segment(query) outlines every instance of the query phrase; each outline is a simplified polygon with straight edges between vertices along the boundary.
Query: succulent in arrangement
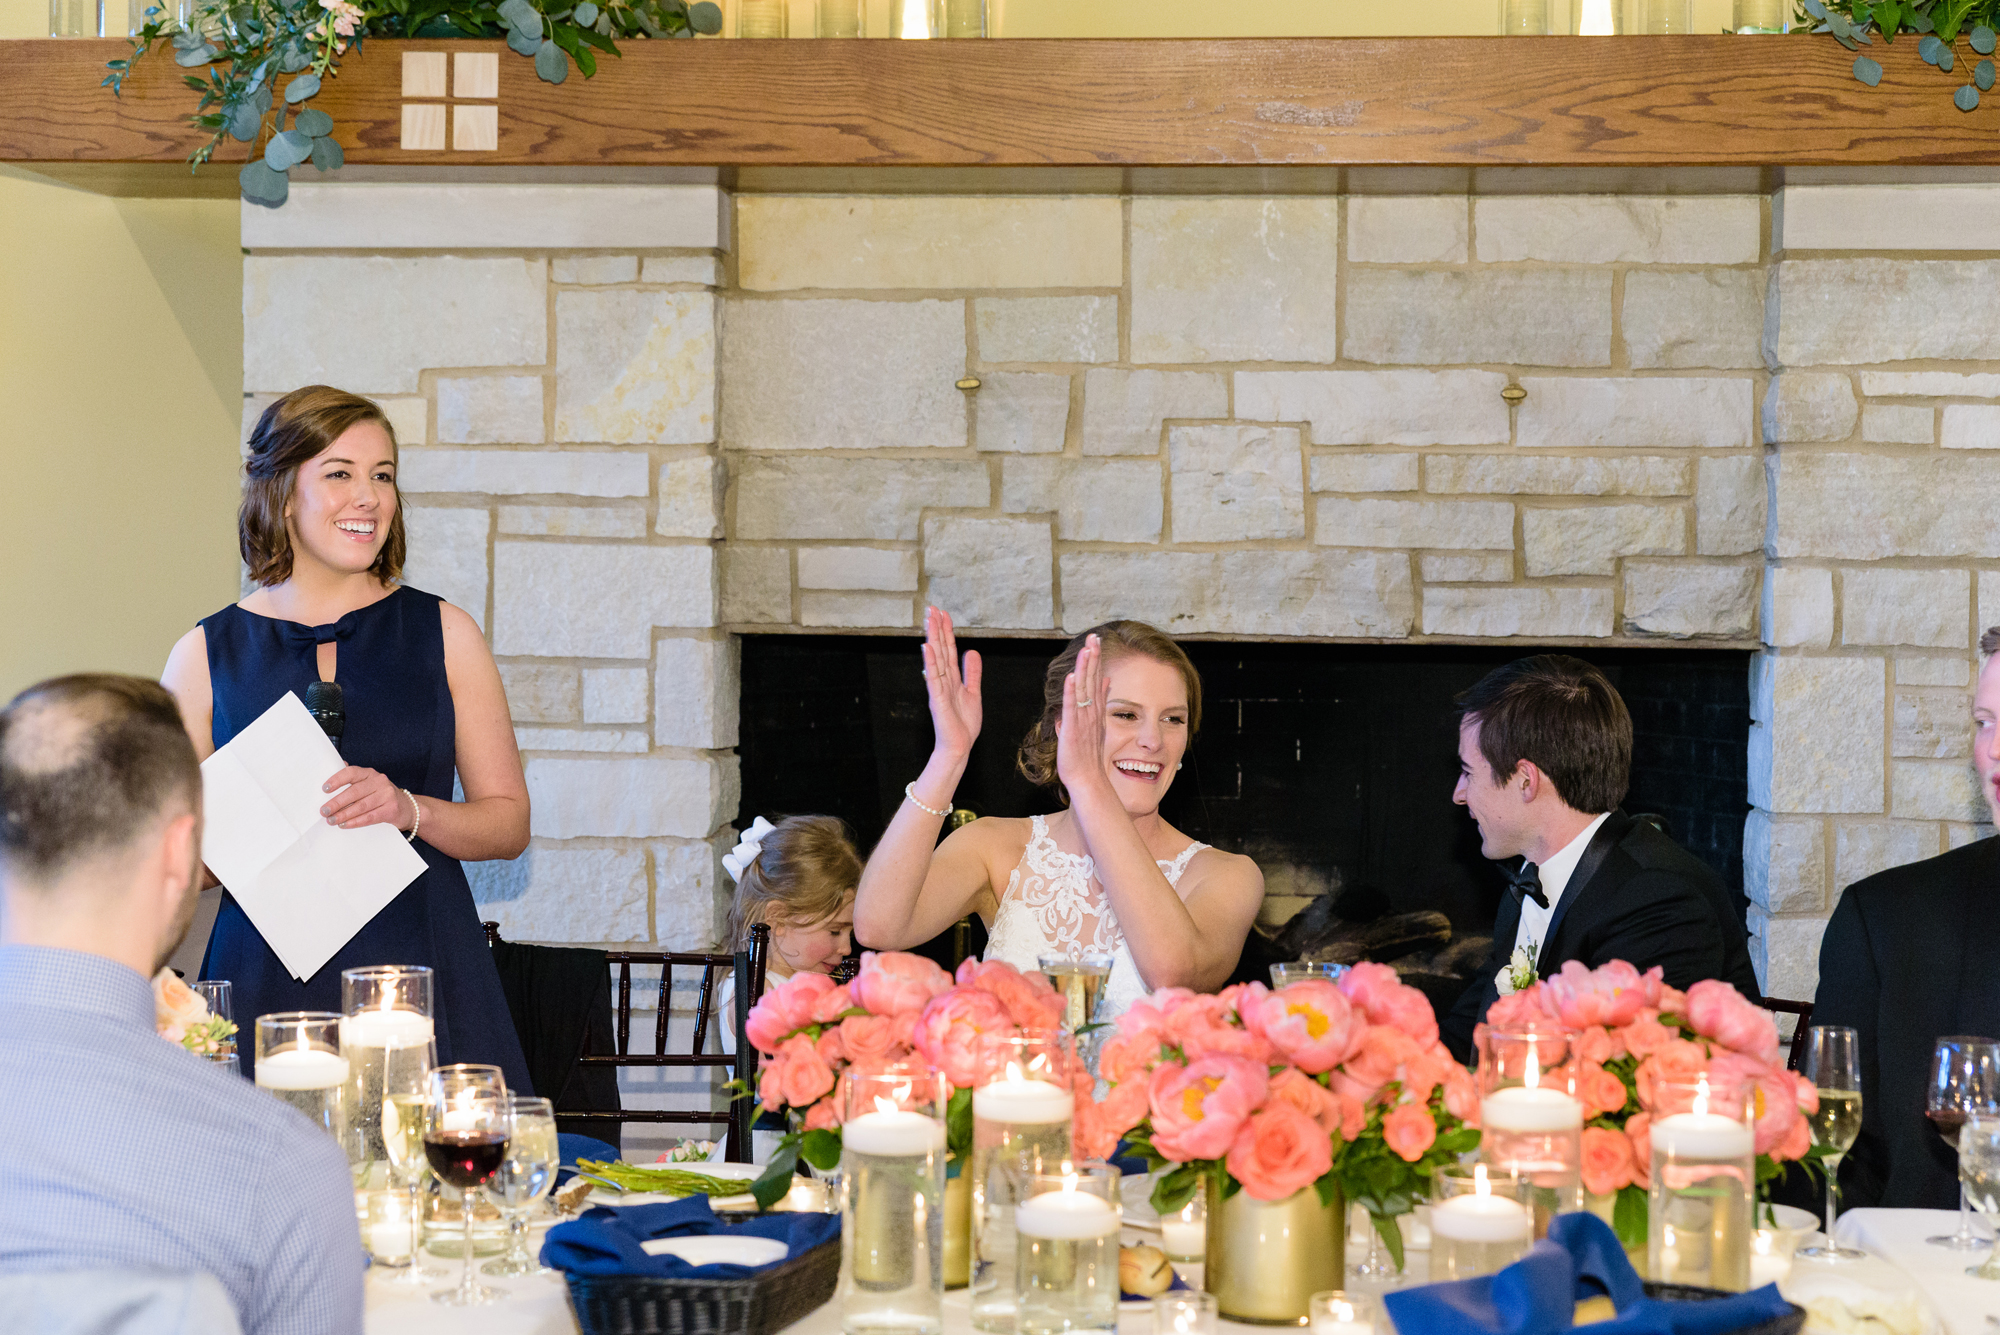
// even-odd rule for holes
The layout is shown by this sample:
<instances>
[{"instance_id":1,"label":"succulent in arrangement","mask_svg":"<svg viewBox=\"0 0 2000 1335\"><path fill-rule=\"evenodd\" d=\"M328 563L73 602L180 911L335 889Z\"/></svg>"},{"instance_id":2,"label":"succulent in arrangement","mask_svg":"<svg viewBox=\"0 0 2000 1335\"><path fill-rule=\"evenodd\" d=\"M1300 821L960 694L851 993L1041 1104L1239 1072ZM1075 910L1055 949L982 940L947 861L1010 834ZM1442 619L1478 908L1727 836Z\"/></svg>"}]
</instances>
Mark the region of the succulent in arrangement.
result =
<instances>
[{"instance_id":1,"label":"succulent in arrangement","mask_svg":"<svg viewBox=\"0 0 2000 1335\"><path fill-rule=\"evenodd\" d=\"M136 64L163 38L169 42L189 88L201 95L189 121L210 136L189 158L192 168L208 162L226 137L263 147L238 174L244 199L275 208L287 198L290 169L308 162L322 172L340 168L344 156L327 113L304 105L320 91L351 43L358 52L366 37L505 39L510 48L533 61L539 78L558 85L567 78L572 60L587 78L595 74L598 54L619 56L618 39L682 37L720 32L722 12L712 0L546 0L505 0L497 5L471 0L383 0L363 6L344 0L199 0L189 18L181 22L158 7L148 8L128 56L110 61L103 83L119 95Z\"/></svg>"},{"instance_id":2,"label":"succulent in arrangement","mask_svg":"<svg viewBox=\"0 0 2000 1335\"><path fill-rule=\"evenodd\" d=\"M1878 86L1884 72L1880 63L1858 49L1873 45L1871 32L1891 44L1899 34L1916 34L1920 59L1944 73L1953 73L1957 65L1956 44L1962 35L1977 60L1970 71L1970 81L1954 90L1953 102L1964 113L1978 108L1982 93L1992 89L1995 79L1996 25L2000 25L2000 0L1800 0L1796 27L1830 35L1857 54L1851 69L1856 79L1871 87Z\"/></svg>"}]
</instances>

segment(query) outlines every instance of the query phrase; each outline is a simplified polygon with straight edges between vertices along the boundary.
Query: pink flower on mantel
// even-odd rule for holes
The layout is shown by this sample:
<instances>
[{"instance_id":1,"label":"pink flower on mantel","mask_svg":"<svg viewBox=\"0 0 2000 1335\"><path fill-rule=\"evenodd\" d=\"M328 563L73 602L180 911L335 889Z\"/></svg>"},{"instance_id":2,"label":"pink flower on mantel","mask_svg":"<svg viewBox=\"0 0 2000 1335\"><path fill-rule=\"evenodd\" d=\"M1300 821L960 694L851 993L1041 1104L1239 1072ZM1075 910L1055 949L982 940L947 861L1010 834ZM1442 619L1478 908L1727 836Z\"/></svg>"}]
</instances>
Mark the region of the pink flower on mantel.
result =
<instances>
[{"instance_id":1,"label":"pink flower on mantel","mask_svg":"<svg viewBox=\"0 0 2000 1335\"><path fill-rule=\"evenodd\" d=\"M904 952L863 952L858 974L846 987L855 1003L873 1015L881 1016L921 1010L928 1001L950 989L953 979L932 960Z\"/></svg>"},{"instance_id":2,"label":"pink flower on mantel","mask_svg":"<svg viewBox=\"0 0 2000 1335\"><path fill-rule=\"evenodd\" d=\"M1319 1123L1288 1102L1276 1100L1244 1121L1226 1154L1226 1168L1251 1198L1268 1201L1283 1200L1310 1186L1332 1166L1332 1152L1329 1134Z\"/></svg>"},{"instance_id":3,"label":"pink flower on mantel","mask_svg":"<svg viewBox=\"0 0 2000 1335\"><path fill-rule=\"evenodd\" d=\"M1646 1004L1644 980L1635 968L1623 960L1613 960L1592 971L1576 960L1565 961L1560 971L1543 981L1548 1003L1565 1026L1574 1030L1597 1025L1617 1027L1631 1022Z\"/></svg>"},{"instance_id":4,"label":"pink flower on mantel","mask_svg":"<svg viewBox=\"0 0 2000 1335\"><path fill-rule=\"evenodd\" d=\"M1279 990L1244 999L1239 1012L1247 1029L1267 1040L1280 1059L1289 1061L1308 1074L1322 1074L1344 1061L1359 1047L1366 1025L1336 985L1327 980L1315 979L1295 983Z\"/></svg>"},{"instance_id":5,"label":"pink flower on mantel","mask_svg":"<svg viewBox=\"0 0 2000 1335\"><path fill-rule=\"evenodd\" d=\"M1197 1058L1186 1065L1162 1064L1151 1075L1148 1092L1153 1128L1153 1145L1163 1156L1176 1162L1220 1158L1226 1153L1250 1113L1266 1101L1269 1079L1265 1064L1221 1054Z\"/></svg>"},{"instance_id":6,"label":"pink flower on mantel","mask_svg":"<svg viewBox=\"0 0 2000 1335\"><path fill-rule=\"evenodd\" d=\"M815 1006L822 995L834 991L836 986L829 976L815 973L799 973L769 988L751 1009L745 1025L745 1035L757 1050L766 1054L776 1053L785 1040L811 1022Z\"/></svg>"},{"instance_id":7,"label":"pink flower on mantel","mask_svg":"<svg viewBox=\"0 0 2000 1335\"><path fill-rule=\"evenodd\" d=\"M1436 1126L1432 1115L1426 1107L1416 1103L1402 1103L1385 1115L1383 1123L1383 1139L1390 1149L1408 1162L1417 1162L1436 1140Z\"/></svg>"},{"instance_id":8,"label":"pink flower on mantel","mask_svg":"<svg viewBox=\"0 0 2000 1335\"><path fill-rule=\"evenodd\" d=\"M1751 1003L1726 982L1711 979L1697 982L1688 990L1686 1017L1697 1033L1714 1040L1736 1052L1752 1056L1770 1066L1777 1066L1779 1049L1775 1021L1770 1013Z\"/></svg>"},{"instance_id":9,"label":"pink flower on mantel","mask_svg":"<svg viewBox=\"0 0 2000 1335\"><path fill-rule=\"evenodd\" d=\"M363 11L347 0L319 0L321 7L333 16L335 32L341 36L353 36L356 31L356 25L364 19Z\"/></svg>"},{"instance_id":10,"label":"pink flower on mantel","mask_svg":"<svg viewBox=\"0 0 2000 1335\"><path fill-rule=\"evenodd\" d=\"M1438 1039L1438 1029L1434 1011L1422 991L1401 983L1393 967L1384 964L1363 962L1350 967L1337 985L1350 1002L1360 1007L1370 1025L1395 1027L1426 1047Z\"/></svg>"}]
</instances>

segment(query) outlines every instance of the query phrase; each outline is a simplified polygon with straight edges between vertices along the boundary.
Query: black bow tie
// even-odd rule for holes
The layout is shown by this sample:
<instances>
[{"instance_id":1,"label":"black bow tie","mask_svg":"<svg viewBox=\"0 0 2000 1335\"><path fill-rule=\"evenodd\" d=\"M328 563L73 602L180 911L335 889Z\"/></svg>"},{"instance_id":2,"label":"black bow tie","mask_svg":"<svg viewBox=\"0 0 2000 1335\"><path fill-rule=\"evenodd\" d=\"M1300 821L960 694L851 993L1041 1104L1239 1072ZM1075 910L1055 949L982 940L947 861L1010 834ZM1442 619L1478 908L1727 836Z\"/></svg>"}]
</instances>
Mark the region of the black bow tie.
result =
<instances>
[{"instance_id":1,"label":"black bow tie","mask_svg":"<svg viewBox=\"0 0 2000 1335\"><path fill-rule=\"evenodd\" d=\"M1538 866L1523 859L1515 870L1503 865L1502 870L1507 879L1510 891L1518 902L1524 896L1533 900L1545 910L1551 906L1540 884Z\"/></svg>"}]
</instances>

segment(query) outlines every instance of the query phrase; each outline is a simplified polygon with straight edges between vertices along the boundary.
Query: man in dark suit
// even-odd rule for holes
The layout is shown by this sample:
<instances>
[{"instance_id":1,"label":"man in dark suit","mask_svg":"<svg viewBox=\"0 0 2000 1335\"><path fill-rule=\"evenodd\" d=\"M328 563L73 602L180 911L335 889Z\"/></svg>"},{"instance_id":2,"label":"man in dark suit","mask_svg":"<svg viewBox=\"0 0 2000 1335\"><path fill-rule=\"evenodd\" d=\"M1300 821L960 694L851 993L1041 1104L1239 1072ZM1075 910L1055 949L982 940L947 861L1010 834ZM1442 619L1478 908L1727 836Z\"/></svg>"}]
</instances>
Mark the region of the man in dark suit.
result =
<instances>
[{"instance_id":1,"label":"man in dark suit","mask_svg":"<svg viewBox=\"0 0 2000 1335\"><path fill-rule=\"evenodd\" d=\"M1668 985L1683 989L1704 978L1721 978L1754 1000L1759 996L1742 921L1714 873L1655 827L1617 809L1629 785L1633 725L1623 701L1601 671L1575 657L1542 654L1498 668L1459 698L1461 775L1453 799L1468 808L1481 833L1483 854L1493 860L1522 858L1497 916L1493 948L1484 975L1472 984L1440 1026L1443 1040L1459 1060L1470 1060L1473 1031L1500 992L1503 974L1547 978L1572 958L1592 969L1617 958L1643 971L1658 964Z\"/></svg>"},{"instance_id":2,"label":"man in dark suit","mask_svg":"<svg viewBox=\"0 0 2000 1335\"><path fill-rule=\"evenodd\" d=\"M1863 1113L1861 1134L1840 1168L1843 1207L1956 1208L1957 1156L1925 1119L1925 1095L1934 1043L1939 1036L1978 1035L2000 1040L2000 840L1989 837L1921 862L1891 869L1854 883L1841 897L1823 935L1813 1023L1854 1027L1859 1035ZM1979 642L1983 661L1973 701L1974 761L1986 800L2000 819L2000 738L1996 738L1996 716L2000 716L2000 626L1987 630Z\"/></svg>"}]
</instances>

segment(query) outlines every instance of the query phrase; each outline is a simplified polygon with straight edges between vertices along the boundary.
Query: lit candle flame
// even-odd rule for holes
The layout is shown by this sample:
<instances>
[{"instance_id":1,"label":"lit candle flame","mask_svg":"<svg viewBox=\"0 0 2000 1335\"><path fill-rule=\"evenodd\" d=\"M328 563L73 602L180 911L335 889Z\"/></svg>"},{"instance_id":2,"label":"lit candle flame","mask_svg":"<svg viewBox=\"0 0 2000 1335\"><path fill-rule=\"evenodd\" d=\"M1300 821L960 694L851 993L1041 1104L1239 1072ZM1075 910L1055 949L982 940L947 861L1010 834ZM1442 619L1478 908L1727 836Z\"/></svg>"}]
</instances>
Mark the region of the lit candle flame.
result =
<instances>
[{"instance_id":1,"label":"lit candle flame","mask_svg":"<svg viewBox=\"0 0 2000 1335\"><path fill-rule=\"evenodd\" d=\"M1697 1116L1706 1115L1708 1111L1709 1099L1709 1091L1705 1073L1698 1078L1696 1095L1693 1102L1692 1111Z\"/></svg>"},{"instance_id":2,"label":"lit candle flame","mask_svg":"<svg viewBox=\"0 0 2000 1335\"><path fill-rule=\"evenodd\" d=\"M1025 1077L1022 1068L1017 1062L1009 1061L1006 1067L1007 1083L1024 1083Z\"/></svg>"},{"instance_id":3,"label":"lit candle flame","mask_svg":"<svg viewBox=\"0 0 2000 1335\"><path fill-rule=\"evenodd\" d=\"M1476 1196L1485 1197L1491 1195L1491 1184L1488 1178L1486 1167L1483 1163L1474 1165L1474 1191Z\"/></svg>"},{"instance_id":4,"label":"lit candle flame","mask_svg":"<svg viewBox=\"0 0 2000 1335\"><path fill-rule=\"evenodd\" d=\"M1581 0L1582 7L1577 34L1588 36L1602 36L1615 35L1610 0Z\"/></svg>"},{"instance_id":5,"label":"lit candle flame","mask_svg":"<svg viewBox=\"0 0 2000 1335\"><path fill-rule=\"evenodd\" d=\"M1537 1088L1540 1082L1541 1070L1534 1040L1531 1036L1528 1042L1528 1049L1524 1077L1524 1085L1528 1088Z\"/></svg>"},{"instance_id":6,"label":"lit candle flame","mask_svg":"<svg viewBox=\"0 0 2000 1335\"><path fill-rule=\"evenodd\" d=\"M874 1097L874 1102L877 1112L883 1114L892 1114L898 1111L898 1105L893 1099L878 1095Z\"/></svg>"}]
</instances>

